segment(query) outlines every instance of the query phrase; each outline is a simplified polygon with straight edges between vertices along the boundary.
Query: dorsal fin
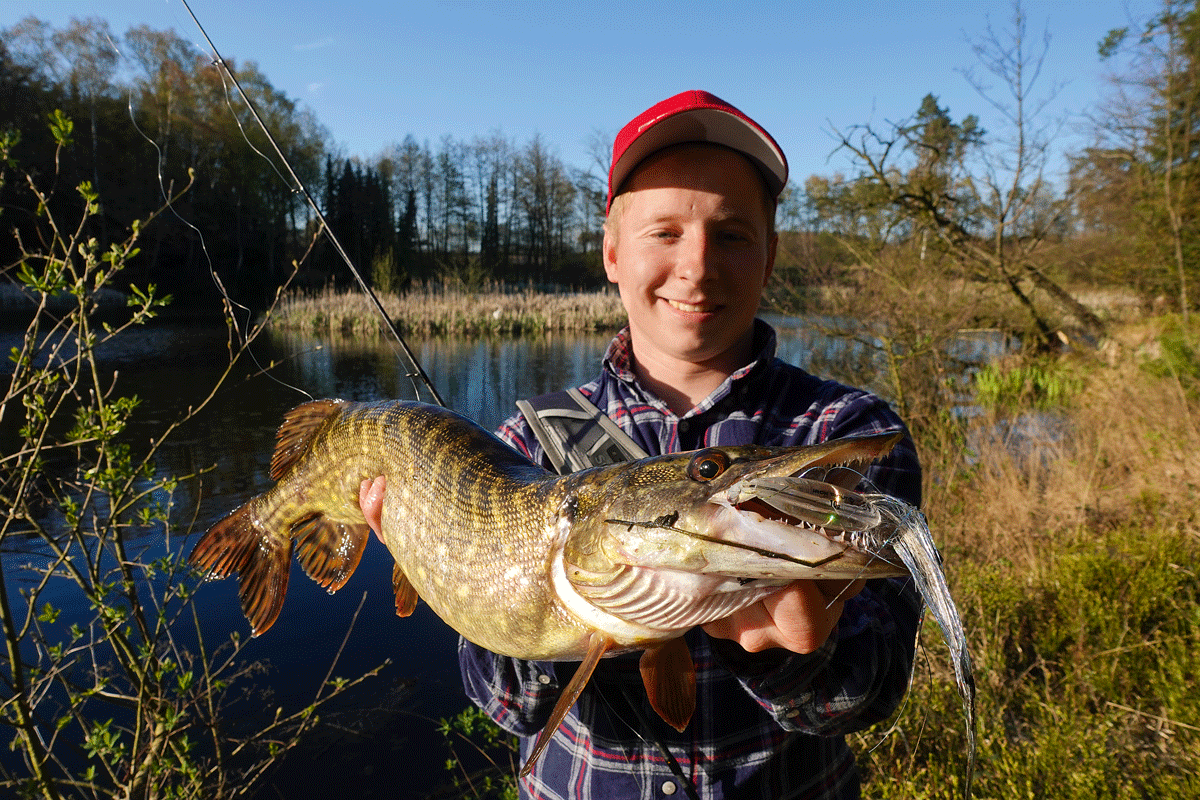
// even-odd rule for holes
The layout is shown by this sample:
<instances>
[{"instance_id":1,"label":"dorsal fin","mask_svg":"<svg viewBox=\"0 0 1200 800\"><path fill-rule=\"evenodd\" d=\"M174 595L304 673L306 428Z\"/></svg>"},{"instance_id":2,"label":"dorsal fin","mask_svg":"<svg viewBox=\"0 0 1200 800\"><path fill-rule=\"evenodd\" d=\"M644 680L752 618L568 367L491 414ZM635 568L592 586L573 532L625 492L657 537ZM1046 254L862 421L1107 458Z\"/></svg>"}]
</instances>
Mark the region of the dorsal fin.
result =
<instances>
[{"instance_id":1,"label":"dorsal fin","mask_svg":"<svg viewBox=\"0 0 1200 800\"><path fill-rule=\"evenodd\" d=\"M344 404L341 400L323 399L302 404L288 411L276 434L277 441L271 464L270 479L278 481L282 476L306 451L309 444L313 437L329 418L337 413Z\"/></svg>"},{"instance_id":2,"label":"dorsal fin","mask_svg":"<svg viewBox=\"0 0 1200 800\"><path fill-rule=\"evenodd\" d=\"M335 521L318 511L299 520L291 526L291 536L294 540L297 559L311 579L332 593L343 587L358 565L370 535L370 527L365 523L352 523Z\"/></svg>"},{"instance_id":3,"label":"dorsal fin","mask_svg":"<svg viewBox=\"0 0 1200 800\"><path fill-rule=\"evenodd\" d=\"M588 651L568 684L564 687L547 723L541 731L528 759L520 771L520 776L525 777L530 773L569 710L574 705L601 658L613 645L612 639L598 631L593 631L589 639Z\"/></svg>"},{"instance_id":4,"label":"dorsal fin","mask_svg":"<svg viewBox=\"0 0 1200 800\"><path fill-rule=\"evenodd\" d=\"M412 614L419 599L416 591L397 562L393 566L393 574L392 579L396 602L396 614L401 617L406 617Z\"/></svg>"},{"instance_id":5,"label":"dorsal fin","mask_svg":"<svg viewBox=\"0 0 1200 800\"><path fill-rule=\"evenodd\" d=\"M639 666L647 696L651 705L663 720L680 732L686 728L695 710L696 686L695 668L690 651L682 638L675 638L659 646L646 649L641 656Z\"/></svg>"}]
</instances>

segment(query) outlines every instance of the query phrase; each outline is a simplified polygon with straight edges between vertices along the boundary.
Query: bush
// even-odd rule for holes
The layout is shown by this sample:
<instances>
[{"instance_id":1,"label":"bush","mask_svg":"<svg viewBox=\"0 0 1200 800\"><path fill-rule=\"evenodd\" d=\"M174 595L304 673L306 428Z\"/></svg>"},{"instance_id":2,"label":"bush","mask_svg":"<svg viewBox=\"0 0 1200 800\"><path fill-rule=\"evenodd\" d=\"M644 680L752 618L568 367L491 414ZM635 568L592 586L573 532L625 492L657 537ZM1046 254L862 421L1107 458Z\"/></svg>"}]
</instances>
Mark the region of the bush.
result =
<instances>
[{"instance_id":1,"label":"bush","mask_svg":"<svg viewBox=\"0 0 1200 800\"><path fill-rule=\"evenodd\" d=\"M119 283L147 219L134 224L129 238L105 248L89 233L100 210L99 198L87 182L77 186L79 222L70 230L49 213L51 192L23 176L39 211L39 249L25 250L8 272L37 305L20 342L9 354L11 374L0 401L5 446L0 461L0 550L5 558L0 581L0 627L6 651L0 662L0 720L11 755L0 763L0 795L21 797L222 798L246 795L283 752L316 723L315 705L267 722L260 730L233 733L222 715L228 699L237 695L236 680L259 667L239 660L240 642L236 636L215 649L203 640L191 597L196 582L172 537L188 531L178 523L173 491L183 476L159 476L154 455L174 430L208 403L205 397L138 452L122 434L139 406L137 397L121 395L116 375L106 373L96 357L97 348L154 317L169 300L152 287L129 287L126 312L106 324L97 321L98 302ZM60 149L69 145L72 123L56 112L50 126ZM14 167L9 156L15 135L0 137L0 179L8 179ZM320 698L337 693L324 686Z\"/></svg>"}]
</instances>

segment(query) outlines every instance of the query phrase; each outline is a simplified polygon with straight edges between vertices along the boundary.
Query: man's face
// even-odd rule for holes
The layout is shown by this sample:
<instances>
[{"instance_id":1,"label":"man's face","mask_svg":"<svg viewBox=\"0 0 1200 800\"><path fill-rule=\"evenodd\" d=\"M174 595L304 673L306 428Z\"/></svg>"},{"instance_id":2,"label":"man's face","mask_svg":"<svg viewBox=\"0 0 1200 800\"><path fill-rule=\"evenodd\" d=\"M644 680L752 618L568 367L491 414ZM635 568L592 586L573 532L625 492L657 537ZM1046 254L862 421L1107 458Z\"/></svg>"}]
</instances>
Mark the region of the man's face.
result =
<instances>
[{"instance_id":1,"label":"man's face","mask_svg":"<svg viewBox=\"0 0 1200 800\"><path fill-rule=\"evenodd\" d=\"M707 145L683 145L658 152L639 165L626 183L627 196L615 201L617 216L606 228L603 259L609 281L617 284L629 319L635 357L642 366L671 363L676 368L690 364L732 372L749 360L753 322L765 282L772 271L777 239L769 230L763 184L754 167L743 156L724 148Z\"/></svg>"}]
</instances>

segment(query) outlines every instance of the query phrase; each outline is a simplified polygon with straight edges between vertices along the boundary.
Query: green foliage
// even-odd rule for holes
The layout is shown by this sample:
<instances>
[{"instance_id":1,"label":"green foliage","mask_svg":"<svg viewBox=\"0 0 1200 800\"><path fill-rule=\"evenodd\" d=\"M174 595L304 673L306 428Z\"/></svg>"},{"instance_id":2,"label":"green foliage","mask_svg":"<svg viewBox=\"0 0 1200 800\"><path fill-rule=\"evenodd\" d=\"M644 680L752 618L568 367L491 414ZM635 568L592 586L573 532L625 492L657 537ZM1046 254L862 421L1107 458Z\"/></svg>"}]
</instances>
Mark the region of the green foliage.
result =
<instances>
[{"instance_id":1,"label":"green foliage","mask_svg":"<svg viewBox=\"0 0 1200 800\"><path fill-rule=\"evenodd\" d=\"M1064 406L1082 390L1083 381L1066 363L1044 360L1038 360L1009 366L999 363L990 363L980 368L973 376L976 400L983 408L1012 411L1018 409L1043 411Z\"/></svg>"},{"instance_id":2,"label":"green foliage","mask_svg":"<svg viewBox=\"0 0 1200 800\"><path fill-rule=\"evenodd\" d=\"M60 109L56 109L50 114L49 121L49 129L54 140L57 146L61 148L65 148L70 146L72 142L72 135L74 128L74 121L69 117Z\"/></svg>"},{"instance_id":3,"label":"green foliage","mask_svg":"<svg viewBox=\"0 0 1200 800\"><path fill-rule=\"evenodd\" d=\"M453 784L460 797L482 800L489 798L500 800L516 800L518 793L516 777L516 761L518 753L518 739L504 730L481 710L474 706L470 706L451 719L440 719L438 727L449 752L444 768L451 774ZM472 771L467 767L456 746L464 744L476 755L476 760L483 760L488 766Z\"/></svg>"},{"instance_id":4,"label":"green foliage","mask_svg":"<svg viewBox=\"0 0 1200 800\"><path fill-rule=\"evenodd\" d=\"M396 258L393 250L389 249L375 255L371 262L371 283L377 293L391 293L397 291L404 281L404 276L398 272Z\"/></svg>"},{"instance_id":5,"label":"green foliage","mask_svg":"<svg viewBox=\"0 0 1200 800\"><path fill-rule=\"evenodd\" d=\"M1200 546L1188 536L1140 526L1115 530L1098 540L1049 549L1043 564L1029 571L1005 563L960 562L955 567L966 629L974 632L971 644L979 686L980 762L976 770L975 796L1078 800L1102 798L1192 797L1200 790L1200 580L1194 567L1200 560ZM944 745L947 731L963 726L952 679L938 671L948 656L931 623L922 637L936 678L931 687L915 689L911 704L897 723L899 730L867 757L871 795L886 798L959 798L966 761L962 750Z\"/></svg>"}]
</instances>

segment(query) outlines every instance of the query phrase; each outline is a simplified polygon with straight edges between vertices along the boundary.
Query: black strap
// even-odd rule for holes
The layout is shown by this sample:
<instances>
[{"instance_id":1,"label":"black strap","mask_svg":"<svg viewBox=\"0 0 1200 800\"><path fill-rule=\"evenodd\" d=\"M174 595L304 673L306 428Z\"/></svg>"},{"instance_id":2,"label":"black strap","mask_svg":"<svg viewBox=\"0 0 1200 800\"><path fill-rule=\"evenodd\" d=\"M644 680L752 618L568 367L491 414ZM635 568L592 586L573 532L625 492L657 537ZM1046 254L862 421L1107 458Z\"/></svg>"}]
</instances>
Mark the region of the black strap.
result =
<instances>
[{"instance_id":1,"label":"black strap","mask_svg":"<svg viewBox=\"0 0 1200 800\"><path fill-rule=\"evenodd\" d=\"M564 474L594 466L600 466L649 457L647 453L608 417L597 408L576 387L516 402L558 474ZM649 734L660 751L672 773L680 783L688 798L699 800L696 789L684 773L651 722L642 711L639 700L626 688L625 693L643 732Z\"/></svg>"},{"instance_id":2,"label":"black strap","mask_svg":"<svg viewBox=\"0 0 1200 800\"><path fill-rule=\"evenodd\" d=\"M647 453L606 415L593 405L578 389L573 388L519 401L516 403L557 472L564 474L595 466L601 466L649 457Z\"/></svg>"}]
</instances>

